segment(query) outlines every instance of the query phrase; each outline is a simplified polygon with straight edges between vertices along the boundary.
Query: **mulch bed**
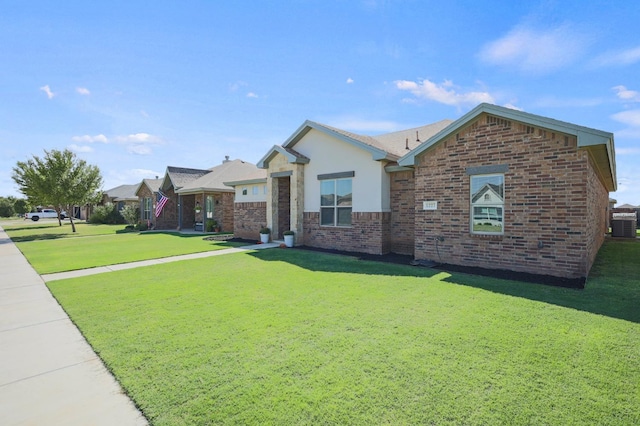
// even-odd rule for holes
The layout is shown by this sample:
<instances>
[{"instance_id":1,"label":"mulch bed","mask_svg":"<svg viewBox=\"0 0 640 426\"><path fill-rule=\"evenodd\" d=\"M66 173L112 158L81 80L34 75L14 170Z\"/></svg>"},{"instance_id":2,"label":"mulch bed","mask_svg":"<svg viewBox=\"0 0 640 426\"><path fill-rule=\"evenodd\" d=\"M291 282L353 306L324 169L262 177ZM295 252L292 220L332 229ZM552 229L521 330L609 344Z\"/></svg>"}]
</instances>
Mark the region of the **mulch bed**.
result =
<instances>
[{"instance_id":1,"label":"mulch bed","mask_svg":"<svg viewBox=\"0 0 640 426\"><path fill-rule=\"evenodd\" d=\"M423 261L415 261L413 256L391 253L380 255L376 255L364 253L343 251L331 249L323 249L314 247L302 246L296 246L295 249L318 252L342 255L353 257L363 260L367 260L422 267L427 267L448 272L453 272L484 276L495 278L540 284L577 289L583 289L587 278L581 278L571 279L539 274L535 274L505 270L456 265L442 263ZM246 244L254 244L258 241L234 238L229 241L248 243Z\"/></svg>"}]
</instances>

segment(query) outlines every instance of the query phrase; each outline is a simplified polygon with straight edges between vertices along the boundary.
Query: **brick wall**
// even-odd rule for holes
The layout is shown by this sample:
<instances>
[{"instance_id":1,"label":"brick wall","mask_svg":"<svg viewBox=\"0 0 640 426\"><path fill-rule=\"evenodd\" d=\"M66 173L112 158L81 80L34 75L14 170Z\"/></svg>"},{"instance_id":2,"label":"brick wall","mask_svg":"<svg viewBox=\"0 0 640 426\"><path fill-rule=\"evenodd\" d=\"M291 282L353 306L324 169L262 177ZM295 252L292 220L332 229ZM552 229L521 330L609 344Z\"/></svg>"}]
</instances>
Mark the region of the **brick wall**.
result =
<instances>
[{"instance_id":1,"label":"brick wall","mask_svg":"<svg viewBox=\"0 0 640 426\"><path fill-rule=\"evenodd\" d=\"M156 229L169 229L174 230L178 228L178 219L177 196L172 188L164 193L169 199L165 205L160 216L156 220Z\"/></svg>"},{"instance_id":2,"label":"brick wall","mask_svg":"<svg viewBox=\"0 0 640 426\"><path fill-rule=\"evenodd\" d=\"M415 169L415 258L430 259L447 263L501 269L571 278L583 278L592 253L588 248L593 234L587 228L595 225L587 219L589 196L587 188L590 166L587 153L578 149L575 137L500 119L488 124L487 114L482 114L466 128L450 136L422 154ZM504 235L481 236L470 234L470 178L466 173L466 167L508 164L505 180ZM422 200L438 200L438 210L422 210ZM602 191L594 190L593 199L602 197ZM444 241L436 243L437 236L444 237Z\"/></svg>"},{"instance_id":3,"label":"brick wall","mask_svg":"<svg viewBox=\"0 0 640 426\"><path fill-rule=\"evenodd\" d=\"M589 163L587 186L587 236L587 255L585 261L585 276L587 276L599 249L604 241L605 235L608 230L609 198L609 194L605 187L599 179L597 175L595 166L590 157L586 156Z\"/></svg>"},{"instance_id":4,"label":"brick wall","mask_svg":"<svg viewBox=\"0 0 640 426\"><path fill-rule=\"evenodd\" d=\"M391 207L390 232L390 250L395 253L413 255L414 251L415 193L415 181L413 171L391 173L390 201Z\"/></svg>"},{"instance_id":5,"label":"brick wall","mask_svg":"<svg viewBox=\"0 0 640 426\"><path fill-rule=\"evenodd\" d=\"M146 184L143 184L138 192L139 201L138 205L140 209L140 218L142 218L144 213L142 209L144 205L144 198L152 198L152 204L150 218L151 227L155 227L156 220L155 215L155 211L153 207L156 203L156 197Z\"/></svg>"},{"instance_id":6,"label":"brick wall","mask_svg":"<svg viewBox=\"0 0 640 426\"><path fill-rule=\"evenodd\" d=\"M243 203L235 203L234 216L234 236L238 238L242 238L259 241L259 230L266 225L266 202L245 202Z\"/></svg>"},{"instance_id":7,"label":"brick wall","mask_svg":"<svg viewBox=\"0 0 640 426\"><path fill-rule=\"evenodd\" d=\"M303 244L312 247L373 254L385 254L391 250L390 237L391 230L390 226L391 218L391 212L352 212L352 227L338 227L320 226L319 212L305 212L303 216L304 226Z\"/></svg>"},{"instance_id":8,"label":"brick wall","mask_svg":"<svg viewBox=\"0 0 640 426\"><path fill-rule=\"evenodd\" d=\"M221 211L221 220L216 219L221 227L221 230L225 232L233 232L235 220L234 215L234 205L235 193L225 192L220 194L220 204L215 206L217 211Z\"/></svg>"}]
</instances>

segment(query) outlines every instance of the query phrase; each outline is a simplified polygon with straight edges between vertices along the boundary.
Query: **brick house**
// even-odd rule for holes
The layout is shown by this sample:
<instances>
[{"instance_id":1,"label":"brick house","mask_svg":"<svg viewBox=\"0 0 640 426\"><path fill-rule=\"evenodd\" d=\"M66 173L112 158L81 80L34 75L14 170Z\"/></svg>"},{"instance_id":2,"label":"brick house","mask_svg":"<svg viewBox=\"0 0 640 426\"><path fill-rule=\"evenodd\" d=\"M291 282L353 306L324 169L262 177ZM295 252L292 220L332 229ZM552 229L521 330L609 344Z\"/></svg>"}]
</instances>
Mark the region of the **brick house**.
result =
<instances>
[{"instance_id":1,"label":"brick house","mask_svg":"<svg viewBox=\"0 0 640 426\"><path fill-rule=\"evenodd\" d=\"M144 179L139 185L135 193L136 197L138 197L139 202L140 220L148 225L152 229L156 227L155 204L157 202L159 190L164 179Z\"/></svg>"},{"instance_id":2,"label":"brick house","mask_svg":"<svg viewBox=\"0 0 640 426\"><path fill-rule=\"evenodd\" d=\"M137 206L139 201L135 191L138 189L139 184L125 184L103 191L101 203L103 205L109 203L116 205L118 211L120 211L127 205Z\"/></svg>"},{"instance_id":3,"label":"brick house","mask_svg":"<svg viewBox=\"0 0 640 426\"><path fill-rule=\"evenodd\" d=\"M613 134L498 106L482 104L454 122L445 120L423 127L377 136L362 136L310 121L305 122L280 146L273 146L257 164L267 172L264 217L259 205L243 208L244 222L259 224L263 219L277 239L287 228L296 231L296 244L375 254L394 252L443 263L549 275L572 279L586 277L607 232L609 192L616 191L614 143ZM236 209L238 204L239 180L236 184Z\"/></svg>"},{"instance_id":4,"label":"brick house","mask_svg":"<svg viewBox=\"0 0 640 426\"><path fill-rule=\"evenodd\" d=\"M231 232L234 228L234 188L225 184L226 181L234 181L256 173L265 173L258 170L255 165L241 160L229 160L227 156L222 164L208 169L194 169L168 166L158 190L169 198L159 217L156 218L156 229L192 229L203 231L207 220L215 220L222 231Z\"/></svg>"}]
</instances>

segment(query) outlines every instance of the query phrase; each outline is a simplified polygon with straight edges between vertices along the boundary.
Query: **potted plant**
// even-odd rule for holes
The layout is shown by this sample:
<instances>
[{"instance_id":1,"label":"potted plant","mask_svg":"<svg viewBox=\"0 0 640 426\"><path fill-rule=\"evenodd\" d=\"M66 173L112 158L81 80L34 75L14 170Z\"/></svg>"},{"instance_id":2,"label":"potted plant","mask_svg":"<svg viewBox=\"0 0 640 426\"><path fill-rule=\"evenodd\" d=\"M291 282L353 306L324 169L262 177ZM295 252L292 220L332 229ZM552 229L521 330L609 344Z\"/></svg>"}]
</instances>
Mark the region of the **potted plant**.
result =
<instances>
[{"instance_id":1,"label":"potted plant","mask_svg":"<svg viewBox=\"0 0 640 426\"><path fill-rule=\"evenodd\" d=\"M260 229L260 241L263 243L267 243L269 242L270 234L271 233L270 228L266 227L264 227Z\"/></svg>"},{"instance_id":2,"label":"potted plant","mask_svg":"<svg viewBox=\"0 0 640 426\"><path fill-rule=\"evenodd\" d=\"M284 237L284 241L286 246L289 247L293 247L294 245L294 235L295 235L294 231L290 230L283 232Z\"/></svg>"}]
</instances>

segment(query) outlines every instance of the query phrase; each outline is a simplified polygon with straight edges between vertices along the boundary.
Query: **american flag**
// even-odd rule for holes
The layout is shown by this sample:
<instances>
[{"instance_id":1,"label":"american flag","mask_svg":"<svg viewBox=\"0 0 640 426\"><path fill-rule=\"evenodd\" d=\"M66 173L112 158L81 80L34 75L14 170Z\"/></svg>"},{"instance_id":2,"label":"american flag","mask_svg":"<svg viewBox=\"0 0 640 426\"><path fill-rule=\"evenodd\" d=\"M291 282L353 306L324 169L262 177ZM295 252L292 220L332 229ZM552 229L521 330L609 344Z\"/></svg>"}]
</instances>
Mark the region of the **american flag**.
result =
<instances>
[{"instance_id":1,"label":"american flag","mask_svg":"<svg viewBox=\"0 0 640 426\"><path fill-rule=\"evenodd\" d=\"M165 205L169 199L165 195L160 192L158 192L157 197L157 202L155 212L155 218L159 217Z\"/></svg>"}]
</instances>

